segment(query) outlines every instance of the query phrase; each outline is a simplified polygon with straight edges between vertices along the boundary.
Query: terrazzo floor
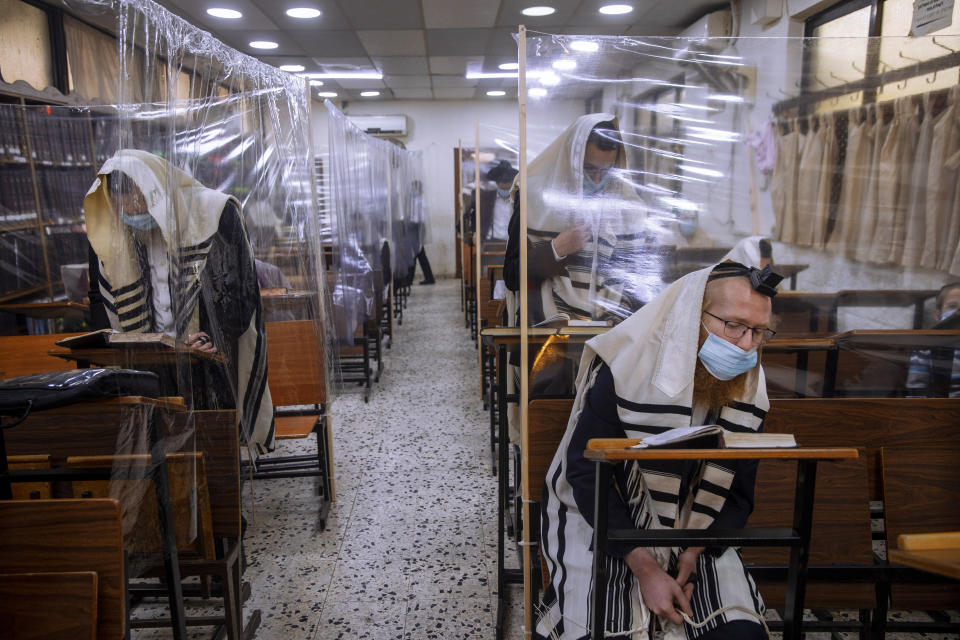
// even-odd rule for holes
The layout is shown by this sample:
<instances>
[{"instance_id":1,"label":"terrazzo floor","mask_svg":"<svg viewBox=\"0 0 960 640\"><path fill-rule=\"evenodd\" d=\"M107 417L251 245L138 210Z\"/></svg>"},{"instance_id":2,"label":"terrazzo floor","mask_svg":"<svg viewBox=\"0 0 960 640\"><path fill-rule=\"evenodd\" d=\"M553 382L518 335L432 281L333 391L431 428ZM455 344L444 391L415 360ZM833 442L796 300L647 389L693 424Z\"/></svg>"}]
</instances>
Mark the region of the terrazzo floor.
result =
<instances>
[{"instance_id":1,"label":"terrazzo floor","mask_svg":"<svg viewBox=\"0 0 960 640\"><path fill-rule=\"evenodd\" d=\"M262 640L403 639L493 639L496 610L496 480L490 473L487 415L480 404L476 351L464 326L457 280L439 280L435 286L415 286L392 348L385 351L385 367L367 405L356 392L339 396L333 406L334 453L337 500L332 506L325 532L319 529L314 483L309 479L270 480L244 485L245 543L249 565L243 579L253 587L244 615L259 608L263 619L255 638ZM509 640L523 639L521 587L511 585L505 637ZM283 441L279 453L310 452L314 442ZM169 630L140 630L131 635L138 640L170 637ZM188 614L210 613L208 602L188 601ZM927 634L887 634L897 640L956 637ZM209 638L211 628L190 629L190 638ZM159 613L160 606L145 606L136 612L137 617ZM828 639L830 634L807 634L807 638Z\"/></svg>"}]
</instances>

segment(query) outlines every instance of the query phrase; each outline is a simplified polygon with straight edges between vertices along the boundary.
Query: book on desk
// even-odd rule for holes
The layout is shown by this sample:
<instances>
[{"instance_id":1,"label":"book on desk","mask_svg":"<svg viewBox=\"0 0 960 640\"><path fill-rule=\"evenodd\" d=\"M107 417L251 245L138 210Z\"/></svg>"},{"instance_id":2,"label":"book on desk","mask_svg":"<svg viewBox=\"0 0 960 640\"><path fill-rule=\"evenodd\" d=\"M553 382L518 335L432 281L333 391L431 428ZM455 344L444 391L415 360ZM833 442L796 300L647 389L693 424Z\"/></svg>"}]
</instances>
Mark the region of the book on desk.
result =
<instances>
[{"instance_id":1,"label":"book on desk","mask_svg":"<svg viewBox=\"0 0 960 640\"><path fill-rule=\"evenodd\" d=\"M776 433L729 432L718 425L698 425L700 426L679 427L645 438L630 447L639 449L646 448L792 448L798 446L792 434Z\"/></svg>"},{"instance_id":2,"label":"book on desk","mask_svg":"<svg viewBox=\"0 0 960 640\"><path fill-rule=\"evenodd\" d=\"M122 332L112 329L102 329L95 331L71 337L55 342L56 345L72 349L79 349L134 346L146 348L173 349L177 345L174 337L164 333L138 333Z\"/></svg>"}]
</instances>

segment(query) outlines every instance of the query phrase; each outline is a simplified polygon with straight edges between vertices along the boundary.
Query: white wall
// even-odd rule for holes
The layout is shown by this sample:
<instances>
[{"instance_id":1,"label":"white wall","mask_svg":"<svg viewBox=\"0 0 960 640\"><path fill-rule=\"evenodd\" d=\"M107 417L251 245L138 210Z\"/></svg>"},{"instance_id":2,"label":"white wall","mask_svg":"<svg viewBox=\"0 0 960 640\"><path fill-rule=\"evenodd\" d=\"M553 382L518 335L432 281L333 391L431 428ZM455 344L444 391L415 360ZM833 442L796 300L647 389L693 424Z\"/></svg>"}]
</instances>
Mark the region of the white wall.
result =
<instances>
[{"instance_id":1,"label":"white wall","mask_svg":"<svg viewBox=\"0 0 960 640\"><path fill-rule=\"evenodd\" d=\"M423 182L428 218L426 250L436 277L452 276L455 272L455 258L453 149L462 141L464 147L474 147L476 122L516 131L519 125L519 112L516 99L505 98L491 99L455 101L352 101L343 110L348 115L383 115L404 114L408 115L408 135L402 140L408 149L423 151L425 178ZM319 151L327 147L327 110L321 102L315 101L313 105L313 132L315 149ZM558 104L557 115L558 126L565 127L573 118L582 113L582 103Z\"/></svg>"}]
</instances>

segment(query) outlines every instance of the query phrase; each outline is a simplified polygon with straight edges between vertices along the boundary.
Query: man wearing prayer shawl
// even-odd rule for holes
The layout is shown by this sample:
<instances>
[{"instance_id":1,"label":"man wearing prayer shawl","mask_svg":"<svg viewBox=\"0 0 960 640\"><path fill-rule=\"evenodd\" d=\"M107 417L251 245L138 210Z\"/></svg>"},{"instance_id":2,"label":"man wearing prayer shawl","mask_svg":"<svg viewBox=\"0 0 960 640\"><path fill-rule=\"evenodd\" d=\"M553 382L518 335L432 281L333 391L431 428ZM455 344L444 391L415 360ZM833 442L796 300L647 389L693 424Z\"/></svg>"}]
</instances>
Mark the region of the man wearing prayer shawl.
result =
<instances>
[{"instance_id":1,"label":"man wearing prayer shawl","mask_svg":"<svg viewBox=\"0 0 960 640\"><path fill-rule=\"evenodd\" d=\"M615 115L599 113L581 116L529 164L527 175L528 220L527 229L528 253L529 316L531 325L564 313L574 319L610 319L619 321L655 295L661 289L660 257L656 250L662 244L675 244L669 225L658 223L640 200L628 166L628 159ZM505 282L510 290L519 291L519 198L515 198L504 265Z\"/></svg>"},{"instance_id":2,"label":"man wearing prayer shawl","mask_svg":"<svg viewBox=\"0 0 960 640\"><path fill-rule=\"evenodd\" d=\"M769 406L756 349L774 334L769 328L772 297L781 278L767 268L762 271L730 261L685 275L616 328L587 342L579 368L576 398L566 432L546 476L540 543L551 582L544 595L536 631L541 637L567 640L587 638L592 596L592 522L594 511L594 465L582 456L589 438L643 438L678 427L715 423L730 431L759 431ZM735 548L645 548L611 544L607 558L607 638L650 640L658 625L667 640L727 638L741 640L767 637L757 619L765 609L759 593ZM609 488L610 529L743 528L752 509L757 461L657 461L630 461L615 467L615 484ZM678 609L700 624L716 611L724 611L699 629L683 620Z\"/></svg>"},{"instance_id":3,"label":"man wearing prayer shawl","mask_svg":"<svg viewBox=\"0 0 960 640\"><path fill-rule=\"evenodd\" d=\"M272 450L274 432L272 403L267 382L267 364L263 313L254 261L243 225L240 203L234 198L208 188L163 159L146 151L121 149L103 165L83 202L90 249L90 297L94 326L126 332L161 332L182 340L186 346L210 353L223 353L225 364L205 363L192 368L192 393L194 409L237 408L240 437L261 452ZM169 380L175 375L168 371L160 378Z\"/></svg>"}]
</instances>

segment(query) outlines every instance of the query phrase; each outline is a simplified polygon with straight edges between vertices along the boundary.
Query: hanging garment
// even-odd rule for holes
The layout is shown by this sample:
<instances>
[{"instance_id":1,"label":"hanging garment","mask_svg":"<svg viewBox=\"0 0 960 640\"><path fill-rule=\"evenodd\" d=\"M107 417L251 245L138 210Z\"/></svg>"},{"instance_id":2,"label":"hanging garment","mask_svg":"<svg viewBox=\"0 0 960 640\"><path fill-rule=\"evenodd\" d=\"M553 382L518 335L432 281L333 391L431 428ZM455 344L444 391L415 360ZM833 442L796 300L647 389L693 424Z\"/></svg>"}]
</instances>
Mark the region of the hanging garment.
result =
<instances>
[{"instance_id":1,"label":"hanging garment","mask_svg":"<svg viewBox=\"0 0 960 640\"><path fill-rule=\"evenodd\" d=\"M870 182L870 177L875 125L865 111L861 122L861 108L850 112L850 122L848 129L846 157L844 162L842 188L835 224L830 243L831 250L838 255L852 257L854 250L867 189Z\"/></svg>"},{"instance_id":2,"label":"hanging garment","mask_svg":"<svg viewBox=\"0 0 960 640\"><path fill-rule=\"evenodd\" d=\"M912 196L912 184L911 180L916 157L918 138L920 131L920 113L919 104L913 96L901 100L901 121L899 133L899 164L897 172L897 189L890 245L887 262L893 264L901 264L906 234L908 212Z\"/></svg>"},{"instance_id":3,"label":"hanging garment","mask_svg":"<svg viewBox=\"0 0 960 640\"><path fill-rule=\"evenodd\" d=\"M754 150L754 158L756 167L761 173L768 174L774 171L776 166L777 148L775 132L775 126L773 120L767 120L760 128L750 134L746 139L746 144Z\"/></svg>"},{"instance_id":4,"label":"hanging garment","mask_svg":"<svg viewBox=\"0 0 960 640\"><path fill-rule=\"evenodd\" d=\"M831 196L837 161L836 120L836 113L821 115L818 136L821 140L822 152L817 194L811 229L811 243L814 248L820 250L824 249L826 245L826 237L831 205Z\"/></svg>"},{"instance_id":5,"label":"hanging garment","mask_svg":"<svg viewBox=\"0 0 960 640\"><path fill-rule=\"evenodd\" d=\"M943 261L946 250L946 233L954 185L947 182L949 175L945 165L951 148L955 148L957 102L960 97L960 87L954 87L948 95L946 108L936 117L933 129L927 176L925 211L926 232L924 249L920 265L929 268L936 268Z\"/></svg>"},{"instance_id":6,"label":"hanging garment","mask_svg":"<svg viewBox=\"0 0 960 640\"><path fill-rule=\"evenodd\" d=\"M874 121L874 141L870 163L869 178L863 203L853 256L858 261L865 262L869 259L870 251L876 224L877 215L878 187L880 179L880 155L887 137L888 126L883 122L883 114L880 106L875 104L872 110Z\"/></svg>"},{"instance_id":7,"label":"hanging garment","mask_svg":"<svg viewBox=\"0 0 960 640\"><path fill-rule=\"evenodd\" d=\"M960 106L955 106L952 111L953 117L952 125L947 143L948 147L947 159L945 160L943 178L948 184L953 186L952 193L948 192L949 199L944 208L945 218L944 251L938 267L943 270L950 270L960 239L960 216L958 212L960 193L960 186L958 182L960 178Z\"/></svg>"},{"instance_id":8,"label":"hanging garment","mask_svg":"<svg viewBox=\"0 0 960 640\"><path fill-rule=\"evenodd\" d=\"M796 219L795 223L796 233L794 241L798 246L813 246L814 236L815 216L817 210L824 151L824 128L816 117L811 117L801 156L798 174L796 200Z\"/></svg>"},{"instance_id":9,"label":"hanging garment","mask_svg":"<svg viewBox=\"0 0 960 640\"><path fill-rule=\"evenodd\" d=\"M775 232L777 239L784 242L792 242L796 231L792 226L788 232L787 227L788 219L792 225L795 218L793 211L796 205L796 182L798 166L800 134L795 121L787 123L787 130L783 135L779 136L771 192L772 203L774 211L776 227Z\"/></svg>"},{"instance_id":10,"label":"hanging garment","mask_svg":"<svg viewBox=\"0 0 960 640\"><path fill-rule=\"evenodd\" d=\"M903 266L915 267L920 265L925 241L925 209L927 193L927 176L929 165L934 119L931 113L932 101L930 94L924 94L922 101L922 115L918 116L919 124L913 165L909 182L909 197L906 213L906 228L902 256L900 262Z\"/></svg>"}]
</instances>

